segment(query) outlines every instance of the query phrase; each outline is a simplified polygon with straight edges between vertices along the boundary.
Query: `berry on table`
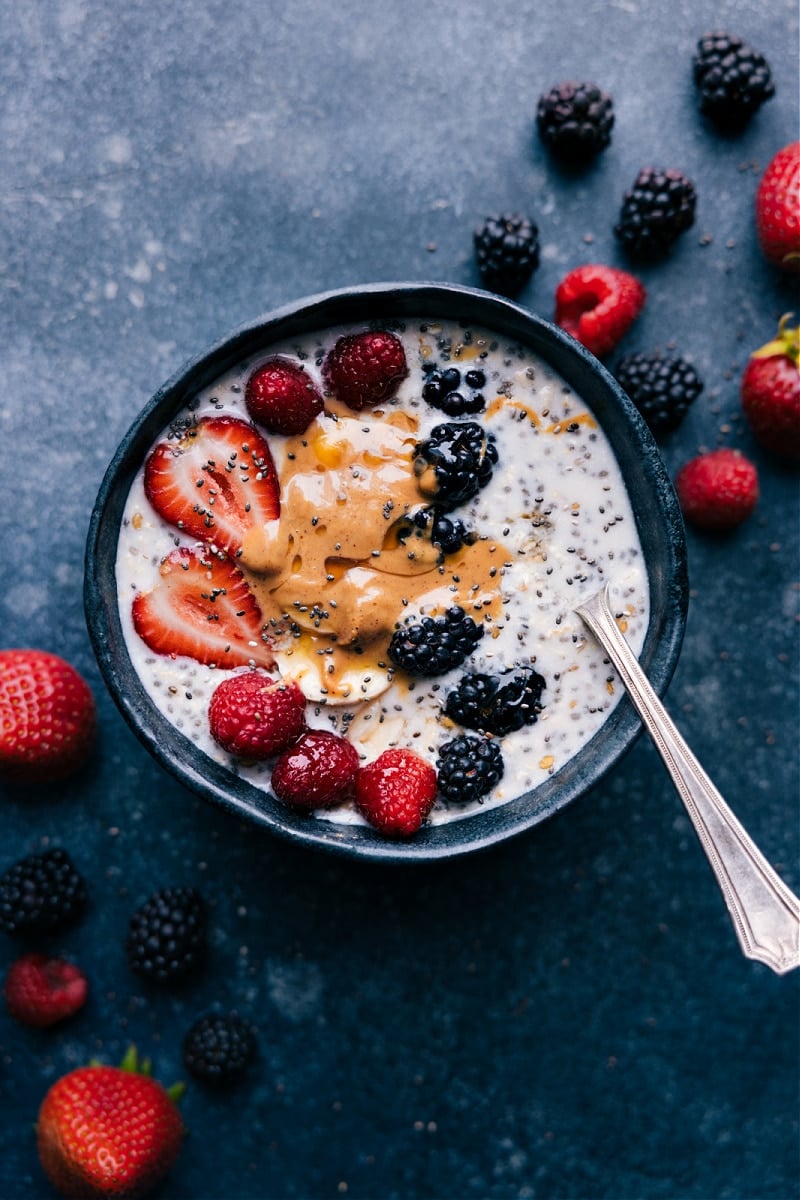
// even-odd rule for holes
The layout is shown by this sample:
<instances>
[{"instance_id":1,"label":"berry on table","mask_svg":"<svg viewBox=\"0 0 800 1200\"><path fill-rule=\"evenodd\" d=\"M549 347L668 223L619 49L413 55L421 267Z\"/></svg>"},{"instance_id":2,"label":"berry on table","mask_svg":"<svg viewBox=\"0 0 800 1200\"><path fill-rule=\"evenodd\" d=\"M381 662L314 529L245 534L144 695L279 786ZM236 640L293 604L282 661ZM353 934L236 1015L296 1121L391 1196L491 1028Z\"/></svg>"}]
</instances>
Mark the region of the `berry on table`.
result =
<instances>
[{"instance_id":1,"label":"berry on table","mask_svg":"<svg viewBox=\"0 0 800 1200\"><path fill-rule=\"evenodd\" d=\"M794 273L800 273L800 140L784 147L775 154L760 179L755 195L755 216L757 237L764 256L772 264Z\"/></svg>"},{"instance_id":2,"label":"berry on table","mask_svg":"<svg viewBox=\"0 0 800 1200\"><path fill-rule=\"evenodd\" d=\"M735 132L742 128L762 105L774 95L775 90L769 65L763 55L753 49L740 37L721 31L705 33L699 40L693 62L693 76L700 95L700 108L722 131Z\"/></svg>"},{"instance_id":3,"label":"berry on table","mask_svg":"<svg viewBox=\"0 0 800 1200\"><path fill-rule=\"evenodd\" d=\"M408 373L405 351L399 337L388 331L365 331L340 337L326 357L323 366L323 379L326 387L336 398L355 411L373 407L388 400L393 396Z\"/></svg>"},{"instance_id":4,"label":"berry on table","mask_svg":"<svg viewBox=\"0 0 800 1200\"><path fill-rule=\"evenodd\" d=\"M359 769L356 779L355 806L367 822L387 837L398 838L411 836L418 831L429 814L435 802L437 777L434 767L412 751L400 748L390 748L382 753L375 761Z\"/></svg>"},{"instance_id":5,"label":"berry on table","mask_svg":"<svg viewBox=\"0 0 800 1200\"><path fill-rule=\"evenodd\" d=\"M301 364L281 356L275 356L260 365L248 378L245 391L245 403L251 418L272 433L287 435L302 434L323 409L323 399L316 385Z\"/></svg>"},{"instance_id":6,"label":"berry on table","mask_svg":"<svg viewBox=\"0 0 800 1200\"><path fill-rule=\"evenodd\" d=\"M420 490L426 496L450 507L455 507L476 495L491 479L498 457L494 440L477 422L448 423L435 426L428 438L415 447L414 468Z\"/></svg>"},{"instance_id":7,"label":"berry on table","mask_svg":"<svg viewBox=\"0 0 800 1200\"><path fill-rule=\"evenodd\" d=\"M470 735L461 735L440 746L437 764L439 789L443 796L451 801L466 804L482 800L502 778L504 771L502 754L499 744L489 739Z\"/></svg>"},{"instance_id":8,"label":"berry on table","mask_svg":"<svg viewBox=\"0 0 800 1200\"><path fill-rule=\"evenodd\" d=\"M250 671L230 677L219 684L213 693L209 705L209 725L213 739L229 753L253 761L260 761L282 751L294 743L306 729L305 697L296 683L275 679L260 672Z\"/></svg>"},{"instance_id":9,"label":"berry on table","mask_svg":"<svg viewBox=\"0 0 800 1200\"><path fill-rule=\"evenodd\" d=\"M187 1069L193 1077L201 1082L222 1087L238 1082L256 1057L257 1045L255 1030L251 1024L236 1013L224 1014L211 1013L201 1017L192 1025L185 1037L182 1048L183 1060Z\"/></svg>"},{"instance_id":10,"label":"berry on table","mask_svg":"<svg viewBox=\"0 0 800 1200\"><path fill-rule=\"evenodd\" d=\"M82 912L87 900L85 883L66 851L57 847L40 853L27 856L8 868L0 878L0 928L11 934L44 933L64 928L74 922Z\"/></svg>"},{"instance_id":11,"label":"berry on table","mask_svg":"<svg viewBox=\"0 0 800 1200\"><path fill-rule=\"evenodd\" d=\"M419 622L402 625L392 636L388 649L388 655L394 665L415 676L432 677L442 674L458 666L473 652L484 633L484 627L475 623L460 607L454 605L438 617L424 616Z\"/></svg>"},{"instance_id":12,"label":"berry on table","mask_svg":"<svg viewBox=\"0 0 800 1200\"><path fill-rule=\"evenodd\" d=\"M639 352L627 356L618 363L614 372L618 382L628 395L654 434L659 435L674 431L683 420L690 407L701 393L704 385L694 368L687 360L678 356L663 356L658 352Z\"/></svg>"},{"instance_id":13,"label":"berry on table","mask_svg":"<svg viewBox=\"0 0 800 1200\"><path fill-rule=\"evenodd\" d=\"M615 347L639 315L645 303L646 293L640 281L630 273L602 264L584 264L572 270L560 281L555 296L555 322L598 357L606 355Z\"/></svg>"},{"instance_id":14,"label":"berry on table","mask_svg":"<svg viewBox=\"0 0 800 1200\"><path fill-rule=\"evenodd\" d=\"M91 1200L117 1197L138 1200L151 1192L169 1171L180 1151L184 1130L176 1102L183 1089L182 1084L166 1089L150 1076L149 1059L140 1064L132 1046L120 1067L97 1065L81 1067L61 1077L48 1090L39 1111L36 1129L39 1160L50 1182L62 1195Z\"/></svg>"},{"instance_id":15,"label":"berry on table","mask_svg":"<svg viewBox=\"0 0 800 1200\"><path fill-rule=\"evenodd\" d=\"M485 218L474 232L474 243L477 262L482 283L488 289L510 296L520 291L530 278L539 263L539 251L538 228L530 218L518 213L492 213Z\"/></svg>"},{"instance_id":16,"label":"berry on table","mask_svg":"<svg viewBox=\"0 0 800 1200\"><path fill-rule=\"evenodd\" d=\"M303 734L294 744L280 755L273 769L271 780L272 789L278 798L291 807L301 811L331 808L352 797L356 773L359 767L359 756L353 745L344 738L329 731L312 729Z\"/></svg>"},{"instance_id":17,"label":"berry on table","mask_svg":"<svg viewBox=\"0 0 800 1200\"><path fill-rule=\"evenodd\" d=\"M86 763L94 743L96 732L96 706L90 687L73 666L55 654L33 649L10 649L0 651L0 779L10 783L45 783L58 782L76 772Z\"/></svg>"},{"instance_id":18,"label":"berry on table","mask_svg":"<svg viewBox=\"0 0 800 1200\"><path fill-rule=\"evenodd\" d=\"M759 492L756 467L738 451L724 448L695 457L681 469L675 479L675 486L682 511L687 521L701 529L709 531L725 531L735 528L750 516L756 506Z\"/></svg>"},{"instance_id":19,"label":"berry on table","mask_svg":"<svg viewBox=\"0 0 800 1200\"><path fill-rule=\"evenodd\" d=\"M652 259L665 255L677 238L693 224L696 204L696 193L693 183L677 169L662 170L646 166L639 173L632 187L624 195L618 222L614 228L615 235L629 254L638 259Z\"/></svg>"},{"instance_id":20,"label":"berry on table","mask_svg":"<svg viewBox=\"0 0 800 1200\"><path fill-rule=\"evenodd\" d=\"M741 401L744 414L753 433L764 446L776 455L794 460L800 460L800 326L790 327L788 314L780 322L776 338L753 353L743 373L740 386Z\"/></svg>"},{"instance_id":21,"label":"berry on table","mask_svg":"<svg viewBox=\"0 0 800 1200\"><path fill-rule=\"evenodd\" d=\"M462 726L501 736L535 723L542 710L541 696L545 686L545 679L531 667L525 667L516 672L505 683L502 676L492 676L479 673L465 674L446 698L445 714Z\"/></svg>"},{"instance_id":22,"label":"berry on table","mask_svg":"<svg viewBox=\"0 0 800 1200\"><path fill-rule=\"evenodd\" d=\"M126 950L129 967L137 975L158 983L168 983L184 978L195 970L204 959L207 947L207 916L205 903L198 890L188 887L168 887L155 892L131 917L126 942Z\"/></svg>"},{"instance_id":23,"label":"berry on table","mask_svg":"<svg viewBox=\"0 0 800 1200\"><path fill-rule=\"evenodd\" d=\"M614 121L613 98L592 82L564 81L539 98L537 110L537 124L542 141L553 154L570 164L581 165L593 158L609 144Z\"/></svg>"},{"instance_id":24,"label":"berry on table","mask_svg":"<svg viewBox=\"0 0 800 1200\"><path fill-rule=\"evenodd\" d=\"M4 996L8 1012L20 1022L33 1027L42 1028L49 1027L73 1015L84 1005L88 992L88 981L79 967L72 963L37 953L29 953L14 962L8 970L4 986Z\"/></svg>"}]
</instances>

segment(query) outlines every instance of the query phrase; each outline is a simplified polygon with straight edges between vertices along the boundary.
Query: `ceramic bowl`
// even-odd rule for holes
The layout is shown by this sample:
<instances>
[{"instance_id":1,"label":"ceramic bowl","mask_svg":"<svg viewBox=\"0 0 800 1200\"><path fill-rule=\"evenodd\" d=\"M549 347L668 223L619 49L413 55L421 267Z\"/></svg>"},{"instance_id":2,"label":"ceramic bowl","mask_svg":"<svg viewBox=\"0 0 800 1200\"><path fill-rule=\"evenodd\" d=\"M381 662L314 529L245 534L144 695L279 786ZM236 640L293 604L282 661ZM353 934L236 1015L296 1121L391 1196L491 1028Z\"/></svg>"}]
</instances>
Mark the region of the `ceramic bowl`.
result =
<instances>
[{"instance_id":1,"label":"ceramic bowl","mask_svg":"<svg viewBox=\"0 0 800 1200\"><path fill-rule=\"evenodd\" d=\"M145 406L123 439L107 471L91 517L86 556L85 605L90 636L104 680L128 724L155 758L185 785L236 814L297 842L368 859L405 863L453 857L503 841L542 822L598 782L631 745L642 727L626 697L618 704L600 730L578 754L536 788L514 800L458 820L423 828L412 840L391 842L367 827L338 824L293 813L277 800L206 756L160 714L144 690L128 655L118 612L114 567L122 514L129 488L152 443L190 399L237 363L282 340L341 325L415 317L469 322L525 345L541 357L588 403L614 449L635 513L649 580L651 616L640 660L656 692L663 693L673 673L683 637L688 596L684 526L674 492L654 440L629 399L595 357L558 328L512 302L478 290L442 284L408 283L356 286L298 301L242 327L183 367Z\"/></svg>"}]
</instances>

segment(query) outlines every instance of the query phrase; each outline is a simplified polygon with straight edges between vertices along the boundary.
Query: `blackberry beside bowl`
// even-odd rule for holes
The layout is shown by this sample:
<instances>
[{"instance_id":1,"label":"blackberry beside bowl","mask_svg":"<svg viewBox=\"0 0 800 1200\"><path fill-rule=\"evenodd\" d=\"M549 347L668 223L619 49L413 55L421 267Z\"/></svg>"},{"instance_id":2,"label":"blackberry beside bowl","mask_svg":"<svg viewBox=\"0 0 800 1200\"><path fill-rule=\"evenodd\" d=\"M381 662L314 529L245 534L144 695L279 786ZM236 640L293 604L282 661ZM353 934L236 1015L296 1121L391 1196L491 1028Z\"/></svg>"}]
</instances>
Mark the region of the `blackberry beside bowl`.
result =
<instances>
[{"instance_id":1,"label":"blackberry beside bowl","mask_svg":"<svg viewBox=\"0 0 800 1200\"><path fill-rule=\"evenodd\" d=\"M647 575L650 616L639 659L658 694L665 692L677 661L684 630L688 593L683 521L660 454L645 424L617 383L591 354L561 330L511 302L485 292L446 284L404 283L353 287L300 300L242 327L183 367L147 404L124 437L106 473L91 518L86 552L85 601L88 627L101 672L118 707L138 738L162 765L194 792L293 841L358 857L391 862L431 860L459 855L494 844L536 825L581 795L611 769L637 736L641 724L624 696L590 740L573 756L518 797L441 823L426 824L412 839L390 841L367 825L295 813L228 764L205 753L158 708L134 666L120 613L117 583L117 554L127 497L156 438L194 404L195 398L238 364L256 362L273 347L334 329L354 327L401 327L415 319L485 329L501 343L521 347L551 368L586 405L612 447L634 514ZM576 587L575 604L582 598Z\"/></svg>"}]
</instances>

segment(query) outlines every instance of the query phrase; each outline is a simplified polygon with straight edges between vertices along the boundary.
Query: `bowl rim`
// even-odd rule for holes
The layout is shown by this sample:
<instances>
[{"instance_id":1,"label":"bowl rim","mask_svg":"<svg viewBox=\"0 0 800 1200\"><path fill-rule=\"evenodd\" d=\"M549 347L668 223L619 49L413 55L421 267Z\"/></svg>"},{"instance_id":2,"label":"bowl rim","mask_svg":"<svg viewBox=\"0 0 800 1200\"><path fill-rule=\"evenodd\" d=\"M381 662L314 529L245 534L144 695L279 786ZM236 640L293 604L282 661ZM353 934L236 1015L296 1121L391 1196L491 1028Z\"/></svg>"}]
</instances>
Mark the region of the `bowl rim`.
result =
<instances>
[{"instance_id":1,"label":"bowl rim","mask_svg":"<svg viewBox=\"0 0 800 1200\"><path fill-rule=\"evenodd\" d=\"M634 507L651 592L651 615L640 659L656 692L662 696L670 681L682 646L688 606L688 580L685 530L679 504L656 443L638 411L609 371L588 350L557 326L515 302L480 289L435 280L352 285L301 298L243 323L179 367L138 413L121 440L107 468L90 517L85 550L84 607L90 641L104 681L127 724L156 760L190 790L288 840L362 859L392 863L433 861L482 850L534 827L596 785L624 755L641 732L641 723L626 694L591 740L557 772L520 797L469 816L438 825L426 825L413 839L389 841L372 829L294 813L274 797L205 755L161 714L149 698L129 658L119 616L114 566L122 512L132 481L153 441L190 399L237 362L291 337L342 326L416 318L467 322L521 343L548 362L593 410L598 403L626 434L623 440L601 421L631 489L622 459L640 476L646 504ZM645 545L642 523L645 519L660 536L658 563ZM111 586L103 585L110 569Z\"/></svg>"}]
</instances>

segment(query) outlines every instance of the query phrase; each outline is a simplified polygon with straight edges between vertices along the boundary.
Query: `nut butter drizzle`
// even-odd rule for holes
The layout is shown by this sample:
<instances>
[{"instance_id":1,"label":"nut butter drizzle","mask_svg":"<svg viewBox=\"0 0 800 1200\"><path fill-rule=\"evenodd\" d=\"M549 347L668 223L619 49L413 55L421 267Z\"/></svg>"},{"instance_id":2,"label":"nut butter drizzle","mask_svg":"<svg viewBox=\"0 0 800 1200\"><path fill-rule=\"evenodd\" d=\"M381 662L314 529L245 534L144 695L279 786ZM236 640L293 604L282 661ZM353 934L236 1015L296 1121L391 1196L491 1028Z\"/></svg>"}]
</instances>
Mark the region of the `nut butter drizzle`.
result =
<instances>
[{"instance_id":1,"label":"nut butter drizzle","mask_svg":"<svg viewBox=\"0 0 800 1200\"><path fill-rule=\"evenodd\" d=\"M412 465L419 421L408 412L373 410L366 419L330 404L302 435L286 439L280 473L281 517L247 535L238 562L255 594L271 637L289 660L293 650L299 662L317 658L322 693L331 701L354 699L352 678L371 672L383 673L388 685L393 672L384 652L392 633L407 610L435 614L456 603L489 624L502 618L502 567L511 555L498 540L481 537L446 558L409 519L427 503Z\"/></svg>"}]
</instances>

